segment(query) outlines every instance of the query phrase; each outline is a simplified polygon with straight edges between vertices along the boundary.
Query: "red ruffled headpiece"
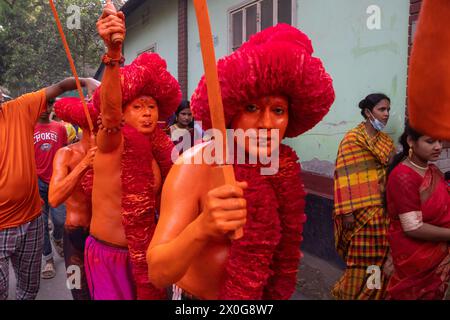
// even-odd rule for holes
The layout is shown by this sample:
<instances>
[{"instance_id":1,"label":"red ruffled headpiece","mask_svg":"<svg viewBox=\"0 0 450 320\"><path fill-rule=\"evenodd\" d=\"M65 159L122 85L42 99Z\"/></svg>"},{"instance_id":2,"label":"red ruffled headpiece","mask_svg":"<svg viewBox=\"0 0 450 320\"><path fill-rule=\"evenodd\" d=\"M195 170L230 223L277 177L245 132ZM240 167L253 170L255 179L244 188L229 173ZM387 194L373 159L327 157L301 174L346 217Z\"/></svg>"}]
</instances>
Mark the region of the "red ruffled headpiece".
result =
<instances>
[{"instance_id":1,"label":"red ruffled headpiece","mask_svg":"<svg viewBox=\"0 0 450 320\"><path fill-rule=\"evenodd\" d=\"M280 94L289 98L289 122L285 137L295 137L315 126L328 112L335 98L331 77L325 70L320 59L312 57L313 49L310 39L302 32L288 24L279 24L255 35L240 48L230 55L219 60L217 64L227 128L231 123L232 119L239 110L240 106L262 96ZM205 130L211 128L211 124L205 78L203 76L191 99L191 108L196 120L201 120Z\"/></svg>"},{"instance_id":2,"label":"red ruffled headpiece","mask_svg":"<svg viewBox=\"0 0 450 320\"><path fill-rule=\"evenodd\" d=\"M89 129L88 121L84 112L83 106L80 98L72 97L65 97L57 100L54 105L54 110L58 118L64 121L78 126L84 129ZM99 112L94 106L92 102L87 102L87 107L95 129L97 129L97 120Z\"/></svg>"},{"instance_id":3,"label":"red ruffled headpiece","mask_svg":"<svg viewBox=\"0 0 450 320\"><path fill-rule=\"evenodd\" d=\"M165 120L173 114L181 101L182 95L178 81L167 71L167 63L157 53L144 53L139 56L130 64L120 69L122 92L122 103L124 107L127 104L142 95L151 96L158 104L159 119ZM95 90L93 98L94 106L100 111L100 86Z\"/></svg>"}]
</instances>

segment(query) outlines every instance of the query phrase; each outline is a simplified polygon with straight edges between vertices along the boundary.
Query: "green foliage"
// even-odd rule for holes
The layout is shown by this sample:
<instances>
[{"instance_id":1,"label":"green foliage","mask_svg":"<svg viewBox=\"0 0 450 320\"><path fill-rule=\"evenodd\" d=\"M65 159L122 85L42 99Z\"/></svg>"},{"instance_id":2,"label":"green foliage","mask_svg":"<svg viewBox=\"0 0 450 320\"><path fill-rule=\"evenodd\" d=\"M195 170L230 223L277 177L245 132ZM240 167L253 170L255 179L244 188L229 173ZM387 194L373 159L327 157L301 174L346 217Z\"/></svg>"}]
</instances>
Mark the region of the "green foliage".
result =
<instances>
[{"instance_id":1,"label":"green foliage","mask_svg":"<svg viewBox=\"0 0 450 320\"><path fill-rule=\"evenodd\" d=\"M0 83L8 88L14 96L39 89L72 75L69 63L64 50L48 0L0 0ZM101 13L102 5L100 0L54 0L76 67L79 77L93 76L100 63L100 57L104 50L103 44L96 30L96 22ZM67 29L67 20L73 18L73 11L66 11L71 4L80 7L80 29Z\"/></svg>"}]
</instances>

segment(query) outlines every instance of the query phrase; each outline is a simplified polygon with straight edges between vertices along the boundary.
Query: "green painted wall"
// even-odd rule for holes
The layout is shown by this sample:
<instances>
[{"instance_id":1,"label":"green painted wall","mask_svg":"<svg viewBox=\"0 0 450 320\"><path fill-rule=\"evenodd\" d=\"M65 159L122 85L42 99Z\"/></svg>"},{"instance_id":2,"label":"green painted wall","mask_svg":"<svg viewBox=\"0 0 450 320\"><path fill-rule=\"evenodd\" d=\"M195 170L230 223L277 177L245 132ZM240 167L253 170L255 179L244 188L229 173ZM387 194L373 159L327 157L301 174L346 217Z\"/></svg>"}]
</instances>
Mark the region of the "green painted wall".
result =
<instances>
[{"instance_id":1,"label":"green painted wall","mask_svg":"<svg viewBox=\"0 0 450 320\"><path fill-rule=\"evenodd\" d=\"M243 1L229 0L209 0L208 5L212 31L213 35L215 37L215 45L216 57L217 59L228 54L229 34L228 30L229 26L228 19L228 10L233 7L241 3ZM198 30L194 7L192 1L189 1L188 12L188 28L189 32L188 41L189 67L188 65L188 97L192 94L197 86L200 79L204 72L200 48Z\"/></svg>"},{"instance_id":2,"label":"green painted wall","mask_svg":"<svg viewBox=\"0 0 450 320\"><path fill-rule=\"evenodd\" d=\"M368 94L374 92L384 92L392 98L392 115L386 131L396 139L403 129L404 114L405 110L408 37L409 0L296 0L296 26L311 37L315 50L315 56L320 57L334 80L336 100L329 114L315 128L298 138L286 140L297 151L306 169L329 175L331 174L339 142L347 131L363 120L356 105ZM136 56L136 52L153 43L157 42L157 51L168 61L169 69L176 77L177 67L177 0L167 1L148 1L131 15L127 22L134 25L128 31L125 47L125 55L128 59L128 64ZM229 53L229 30L228 13L230 9L244 2L243 0L208 0L213 35L217 37L215 46L217 59ZM188 53L189 57L188 76L188 97L193 93L203 72L195 12L191 1L189 1L188 16ZM381 10L381 30L368 30L367 21L371 15L366 12L370 5L377 5ZM150 22L143 26L138 24L143 11L147 6L150 10Z\"/></svg>"},{"instance_id":3,"label":"green painted wall","mask_svg":"<svg viewBox=\"0 0 450 320\"><path fill-rule=\"evenodd\" d=\"M178 0L150 1L147 0L126 18L127 30L126 39L124 45L124 55L126 59L126 64L129 64L137 57L138 53L156 43L156 52L166 60L169 72L177 78L178 68Z\"/></svg>"},{"instance_id":4,"label":"green painted wall","mask_svg":"<svg viewBox=\"0 0 450 320\"><path fill-rule=\"evenodd\" d=\"M409 4L409 0L297 0L296 7L297 27L311 37L315 50L315 55L321 58L327 70L333 76L336 95L336 100L329 114L315 128L298 138L285 141L295 148L303 162L313 160L309 169L330 175L340 140L347 131L358 124L362 119L357 104L368 94L374 92L384 92L392 98L392 115L387 130L396 140L403 129L406 93ZM229 53L228 10L244 2L240 0L208 1L212 23L213 34L217 36L216 55L219 58ZM190 94L194 91L203 72L195 14L192 3L189 7L189 83L188 90ZM368 30L367 21L371 15L366 12L369 5L377 5L381 10L381 30Z\"/></svg>"},{"instance_id":5,"label":"green painted wall","mask_svg":"<svg viewBox=\"0 0 450 320\"><path fill-rule=\"evenodd\" d=\"M336 95L336 100L329 114L312 130L300 137L288 142L297 150L303 161L315 158L334 162L339 142L347 131L358 124L362 119L357 105L367 94L375 92L385 92L391 99L392 112L387 131L396 140L403 129L406 93L409 6L409 0L314 0L298 0L297 26L311 37L315 48L315 54L322 59L326 68L333 78ZM370 5L378 5L381 10L381 30L368 30L367 19L371 16L365 12Z\"/></svg>"}]
</instances>

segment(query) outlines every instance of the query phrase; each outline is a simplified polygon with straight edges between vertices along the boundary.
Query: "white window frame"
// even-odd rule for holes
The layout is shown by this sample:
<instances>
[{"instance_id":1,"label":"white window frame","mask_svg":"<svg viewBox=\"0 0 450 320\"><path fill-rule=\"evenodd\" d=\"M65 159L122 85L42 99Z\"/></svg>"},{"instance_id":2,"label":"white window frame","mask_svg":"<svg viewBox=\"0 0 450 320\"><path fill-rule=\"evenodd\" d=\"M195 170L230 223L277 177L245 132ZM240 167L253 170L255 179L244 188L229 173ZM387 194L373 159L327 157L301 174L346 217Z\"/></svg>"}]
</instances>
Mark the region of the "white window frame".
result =
<instances>
[{"instance_id":1,"label":"white window frame","mask_svg":"<svg viewBox=\"0 0 450 320\"><path fill-rule=\"evenodd\" d=\"M242 36L243 42L246 42L246 18L245 9L254 5L257 4L257 14L256 18L257 22L257 32L261 31L261 0L247 0L237 5L233 6L229 8L227 12L228 22L228 53L233 53L233 33L232 14L242 10L243 14L243 21ZM297 0L291 0L291 25L296 26L297 24ZM276 25L278 22L278 0L273 0L274 3L273 8L273 25Z\"/></svg>"},{"instance_id":2,"label":"white window frame","mask_svg":"<svg viewBox=\"0 0 450 320\"><path fill-rule=\"evenodd\" d=\"M154 43L149 46L143 49L138 51L136 55L136 57L145 52L149 52L156 53L157 51L157 45L158 44Z\"/></svg>"}]
</instances>

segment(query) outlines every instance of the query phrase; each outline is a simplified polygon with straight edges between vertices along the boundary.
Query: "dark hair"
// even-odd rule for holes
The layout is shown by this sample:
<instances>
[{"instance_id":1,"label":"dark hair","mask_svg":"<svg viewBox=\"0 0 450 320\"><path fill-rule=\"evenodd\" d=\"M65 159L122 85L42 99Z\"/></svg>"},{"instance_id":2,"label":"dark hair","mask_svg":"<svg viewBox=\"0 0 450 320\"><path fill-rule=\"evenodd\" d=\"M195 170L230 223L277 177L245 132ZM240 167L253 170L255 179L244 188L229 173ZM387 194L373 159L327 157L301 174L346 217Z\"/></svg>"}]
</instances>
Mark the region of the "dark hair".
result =
<instances>
[{"instance_id":1,"label":"dark hair","mask_svg":"<svg viewBox=\"0 0 450 320\"><path fill-rule=\"evenodd\" d=\"M181 111L185 109L190 108L190 104L189 100L182 100L175 113L178 116Z\"/></svg>"},{"instance_id":2,"label":"dark hair","mask_svg":"<svg viewBox=\"0 0 450 320\"><path fill-rule=\"evenodd\" d=\"M185 109L190 108L190 101L188 100L182 100L180 104L175 112L170 118L168 121L168 125L169 127L176 123L177 123L177 118L180 112ZM193 128L194 126L194 119L192 119L191 124L190 122L189 127Z\"/></svg>"},{"instance_id":3,"label":"dark hair","mask_svg":"<svg viewBox=\"0 0 450 320\"><path fill-rule=\"evenodd\" d=\"M387 174L388 177L394 168L408 156L410 147L409 146L407 142L407 138L410 137L413 141L417 141L423 134L417 131L411 127L407 124L405 127L405 130L399 139L399 143L401 144L402 148L402 152L398 153L394 158L388 169Z\"/></svg>"},{"instance_id":4,"label":"dark hair","mask_svg":"<svg viewBox=\"0 0 450 320\"><path fill-rule=\"evenodd\" d=\"M386 95L382 93L375 93L369 95L364 99L360 101L358 106L361 110L361 113L364 118L368 118L365 114L365 109L369 109L371 112L375 106L381 101L383 100L387 100L391 102L390 98Z\"/></svg>"},{"instance_id":5,"label":"dark hair","mask_svg":"<svg viewBox=\"0 0 450 320\"><path fill-rule=\"evenodd\" d=\"M445 172L445 179L446 181L450 181L450 171L446 171L448 172Z\"/></svg>"}]
</instances>

